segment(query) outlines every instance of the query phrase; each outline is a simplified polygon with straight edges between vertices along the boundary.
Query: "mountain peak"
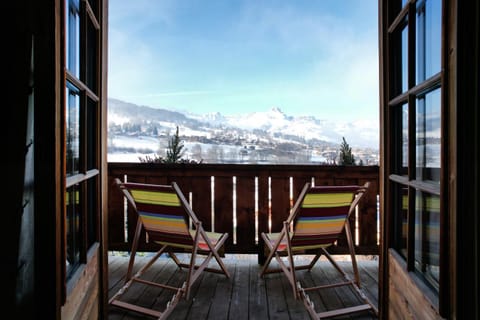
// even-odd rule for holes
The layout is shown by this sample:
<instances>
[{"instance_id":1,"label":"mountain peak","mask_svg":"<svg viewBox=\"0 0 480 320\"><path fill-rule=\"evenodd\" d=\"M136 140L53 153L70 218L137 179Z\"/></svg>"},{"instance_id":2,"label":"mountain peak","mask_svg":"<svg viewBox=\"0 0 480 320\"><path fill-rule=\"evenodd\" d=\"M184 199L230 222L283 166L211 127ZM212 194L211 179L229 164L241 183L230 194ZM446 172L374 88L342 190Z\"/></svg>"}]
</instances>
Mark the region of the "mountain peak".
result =
<instances>
[{"instance_id":1,"label":"mountain peak","mask_svg":"<svg viewBox=\"0 0 480 320\"><path fill-rule=\"evenodd\" d=\"M231 132L241 132L245 135L248 130L253 135L256 129L261 129L273 141L287 133L290 139L300 137L302 141L321 141L335 144L341 142L341 137L345 136L353 146L366 146L376 148L378 136L378 129L375 125L359 122L351 123L337 122L326 120L319 120L312 116L292 116L285 114L278 106L272 106L269 110L233 115L223 115L218 111L200 115L147 107L140 107L134 104L115 99L109 97L109 118L113 124L122 124L126 122L141 124L146 128L157 126L158 130L169 127L168 123L181 124L184 130L195 136L209 136L215 134L218 128L227 128Z\"/></svg>"},{"instance_id":2,"label":"mountain peak","mask_svg":"<svg viewBox=\"0 0 480 320\"><path fill-rule=\"evenodd\" d=\"M283 115L284 115L284 112L278 107L275 106L271 108L270 111L270 112L275 113L279 113Z\"/></svg>"}]
</instances>

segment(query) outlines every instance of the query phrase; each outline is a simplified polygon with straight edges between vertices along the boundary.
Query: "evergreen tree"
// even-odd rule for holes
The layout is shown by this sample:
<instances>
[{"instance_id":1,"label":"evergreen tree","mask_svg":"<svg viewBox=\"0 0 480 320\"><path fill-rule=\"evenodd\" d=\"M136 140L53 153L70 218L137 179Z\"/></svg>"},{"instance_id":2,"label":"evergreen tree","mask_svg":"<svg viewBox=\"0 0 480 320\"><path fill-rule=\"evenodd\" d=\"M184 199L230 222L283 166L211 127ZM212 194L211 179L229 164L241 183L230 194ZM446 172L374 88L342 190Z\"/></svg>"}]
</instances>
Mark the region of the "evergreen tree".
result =
<instances>
[{"instance_id":1,"label":"evergreen tree","mask_svg":"<svg viewBox=\"0 0 480 320\"><path fill-rule=\"evenodd\" d=\"M346 141L344 137L342 137L343 140L340 147L340 154L339 165L355 165L355 161L354 156L352 153L351 148L347 142Z\"/></svg>"},{"instance_id":2,"label":"evergreen tree","mask_svg":"<svg viewBox=\"0 0 480 320\"><path fill-rule=\"evenodd\" d=\"M175 135L169 139L165 158L157 154L150 156L148 155L144 157L139 157L140 162L145 163L201 163L202 160L198 161L194 160L182 159L185 151L184 147L184 143L180 139L178 126L177 126Z\"/></svg>"},{"instance_id":3,"label":"evergreen tree","mask_svg":"<svg viewBox=\"0 0 480 320\"><path fill-rule=\"evenodd\" d=\"M177 125L176 130L176 132L174 136L172 136L168 143L168 150L167 148L165 163L175 163L180 162L181 159L185 151L183 141L180 140L179 133L179 129Z\"/></svg>"}]
</instances>

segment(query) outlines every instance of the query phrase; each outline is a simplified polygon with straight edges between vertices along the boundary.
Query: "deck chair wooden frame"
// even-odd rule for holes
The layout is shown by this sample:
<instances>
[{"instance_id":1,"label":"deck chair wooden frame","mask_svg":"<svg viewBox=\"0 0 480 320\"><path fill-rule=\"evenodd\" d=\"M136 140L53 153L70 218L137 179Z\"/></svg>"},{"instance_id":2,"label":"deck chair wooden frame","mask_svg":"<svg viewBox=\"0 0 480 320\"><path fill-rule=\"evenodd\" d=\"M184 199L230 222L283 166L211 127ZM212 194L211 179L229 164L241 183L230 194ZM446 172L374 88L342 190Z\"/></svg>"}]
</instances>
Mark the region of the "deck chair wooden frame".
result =
<instances>
[{"instance_id":1,"label":"deck chair wooden frame","mask_svg":"<svg viewBox=\"0 0 480 320\"><path fill-rule=\"evenodd\" d=\"M312 319L321 319L371 310L376 316L379 312L362 291L349 220L352 213L368 189L370 183L366 182L363 186L318 186L314 187L309 183L305 184L288 217L284 222L280 233L270 233L262 232L261 236L264 242L267 258L259 274L263 277L270 273L283 272L291 285L295 299L302 299ZM317 312L313 303L308 295L309 291L331 288L340 286L351 286L363 303L356 306L321 312ZM344 281L326 285L311 287L303 287L296 278L296 272L300 270L311 270L323 253L341 275ZM348 275L329 253L327 248L335 243L344 229L345 231L355 279L351 279ZM294 256L307 252L315 252L309 263L295 264ZM280 267L274 269L271 265L272 261L276 261Z\"/></svg>"},{"instance_id":2,"label":"deck chair wooden frame","mask_svg":"<svg viewBox=\"0 0 480 320\"><path fill-rule=\"evenodd\" d=\"M228 237L228 233L206 232L176 182L172 182L171 185L163 185L121 182L117 177L115 183L120 189L130 205L138 215L135 233L132 243L129 262L123 287L108 300L110 305L147 315L160 319L165 319L172 311L181 298L189 299L191 288L201 273L205 271L223 274L229 279L229 273L225 266L219 253ZM120 300L134 282L166 289L174 291L174 295L163 311L150 309ZM177 287L142 279L144 274L163 253L167 253L179 268L187 268L187 276L181 287ZM150 240L161 245L160 249L133 275L133 270L137 251L142 230L145 230ZM179 251L190 253L189 263L181 262L175 253ZM208 267L211 261L218 262L218 267ZM191 221L192 228L189 228L189 221Z\"/></svg>"}]
</instances>

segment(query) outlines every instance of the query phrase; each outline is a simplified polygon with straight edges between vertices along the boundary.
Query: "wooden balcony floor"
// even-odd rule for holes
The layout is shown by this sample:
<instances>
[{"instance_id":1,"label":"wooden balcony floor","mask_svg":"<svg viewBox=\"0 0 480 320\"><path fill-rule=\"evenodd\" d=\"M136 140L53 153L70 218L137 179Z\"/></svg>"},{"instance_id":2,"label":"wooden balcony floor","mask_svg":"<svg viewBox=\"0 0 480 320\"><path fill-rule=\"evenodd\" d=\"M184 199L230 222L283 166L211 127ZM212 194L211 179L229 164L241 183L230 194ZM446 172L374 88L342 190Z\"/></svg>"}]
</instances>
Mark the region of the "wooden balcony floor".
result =
<instances>
[{"instance_id":1,"label":"wooden balcony floor","mask_svg":"<svg viewBox=\"0 0 480 320\"><path fill-rule=\"evenodd\" d=\"M182 299L173 311L168 319L306 319L310 318L301 300L295 300L288 282L283 274L270 274L263 278L259 277L260 266L257 264L257 255L227 254L224 260L231 276L230 280L220 274L204 273L195 283L189 300ZM360 302L349 287L340 287L333 289L322 289L322 296L313 292L309 294L318 312L355 304ZM358 264L364 292L374 304L378 306L378 259L374 257L367 257L359 256ZM145 286L138 288L132 286L125 296L131 302L135 301L142 306L154 307L162 311L166 303L171 297L174 292L150 287L145 291ZM298 271L298 280L302 283L311 283L324 284L335 280L338 276L338 271L322 256L311 272L305 271ZM128 255L119 253L109 253L109 296L113 295L122 285L128 262ZM148 276L152 279L168 279L169 283L175 285L184 279L186 271L178 269L171 259L161 257L151 269ZM125 311L116 307L110 307L108 320L120 319L129 320L146 318L136 313ZM340 318L342 319L376 319L370 312ZM351 276L352 274L351 261L345 260L339 262ZM137 256L135 271L149 254L145 252L144 256Z\"/></svg>"}]
</instances>

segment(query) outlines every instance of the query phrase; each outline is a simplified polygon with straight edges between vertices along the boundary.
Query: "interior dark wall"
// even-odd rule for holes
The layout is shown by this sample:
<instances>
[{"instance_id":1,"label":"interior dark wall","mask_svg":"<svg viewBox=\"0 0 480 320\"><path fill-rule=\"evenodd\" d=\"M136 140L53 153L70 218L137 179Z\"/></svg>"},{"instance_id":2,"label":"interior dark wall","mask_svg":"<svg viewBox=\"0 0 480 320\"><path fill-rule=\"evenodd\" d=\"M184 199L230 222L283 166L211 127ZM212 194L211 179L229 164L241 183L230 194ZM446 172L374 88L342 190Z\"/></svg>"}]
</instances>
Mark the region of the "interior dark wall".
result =
<instances>
[{"instance_id":1,"label":"interior dark wall","mask_svg":"<svg viewBox=\"0 0 480 320\"><path fill-rule=\"evenodd\" d=\"M1 238L3 246L1 269L4 276L2 302L13 315L14 319L34 319L39 316L43 318L54 319L60 316L60 257L58 252L57 217L57 179L58 166L56 155L58 118L57 103L60 92L56 91L59 70L56 50L57 26L59 6L57 1L47 3L34 0L17 0L7 2L4 7L8 27L4 28L3 49L4 68L2 74L6 85L2 107L2 155L1 159L4 185L2 199L2 227Z\"/></svg>"},{"instance_id":2,"label":"interior dark wall","mask_svg":"<svg viewBox=\"0 0 480 320\"><path fill-rule=\"evenodd\" d=\"M4 301L9 310L13 310L17 314L16 318L30 318L33 308L34 259L33 222L34 207L33 194L33 143L27 148L27 140L33 142L33 116L28 116L33 110L28 107L33 107L30 88L31 72L30 64L32 52L31 11L27 0L9 1L4 10L10 15L7 20L10 24L5 33L4 43L7 50L3 50L5 67L2 73L6 84L5 99L2 107L3 115L0 130L3 142L1 162L4 175L3 179L5 183L2 205L2 222L3 230L0 234L4 245L2 251L2 268L6 269L3 275Z\"/></svg>"},{"instance_id":3,"label":"interior dark wall","mask_svg":"<svg viewBox=\"0 0 480 320\"><path fill-rule=\"evenodd\" d=\"M458 77L457 94L457 156L458 160L457 167L457 234L457 319L480 319L479 307L480 295L479 275L480 269L479 259L480 255L480 208L479 203L480 191L479 186L480 182L480 133L479 129L480 123L480 57L479 53L480 31L479 23L480 17L480 4L476 1L458 1L458 14L457 18L458 28L458 65L457 73Z\"/></svg>"}]
</instances>

